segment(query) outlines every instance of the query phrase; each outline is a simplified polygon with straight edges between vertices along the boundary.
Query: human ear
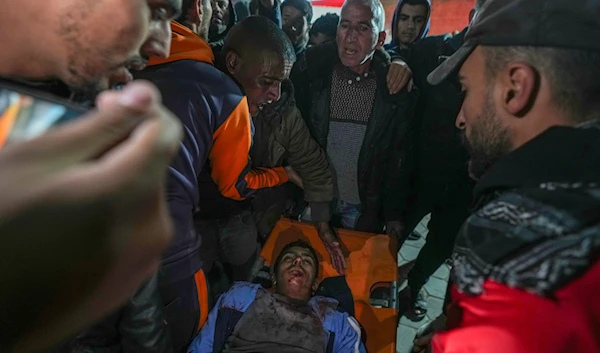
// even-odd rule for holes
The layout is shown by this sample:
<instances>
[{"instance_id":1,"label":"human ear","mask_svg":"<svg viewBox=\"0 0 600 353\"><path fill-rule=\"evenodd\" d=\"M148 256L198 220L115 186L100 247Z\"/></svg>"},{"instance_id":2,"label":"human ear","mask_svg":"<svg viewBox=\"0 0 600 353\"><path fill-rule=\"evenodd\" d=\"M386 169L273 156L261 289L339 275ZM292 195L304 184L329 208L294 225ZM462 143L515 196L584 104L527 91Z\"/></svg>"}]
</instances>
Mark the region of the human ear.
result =
<instances>
[{"instance_id":1,"label":"human ear","mask_svg":"<svg viewBox=\"0 0 600 353\"><path fill-rule=\"evenodd\" d=\"M234 75L240 70L241 64L241 60L237 53L231 50L231 51L227 52L225 58L225 62L227 71L232 75Z\"/></svg>"},{"instance_id":2,"label":"human ear","mask_svg":"<svg viewBox=\"0 0 600 353\"><path fill-rule=\"evenodd\" d=\"M528 64L523 62L510 62L500 73L500 77L497 78L497 82L501 85L501 103L504 109L513 116L522 117L531 109L535 102L539 88L539 76L538 72Z\"/></svg>"},{"instance_id":3,"label":"human ear","mask_svg":"<svg viewBox=\"0 0 600 353\"><path fill-rule=\"evenodd\" d=\"M378 36L377 42L376 49L381 49L383 46L385 42L386 37L386 33L387 32L383 31L379 33Z\"/></svg>"}]
</instances>

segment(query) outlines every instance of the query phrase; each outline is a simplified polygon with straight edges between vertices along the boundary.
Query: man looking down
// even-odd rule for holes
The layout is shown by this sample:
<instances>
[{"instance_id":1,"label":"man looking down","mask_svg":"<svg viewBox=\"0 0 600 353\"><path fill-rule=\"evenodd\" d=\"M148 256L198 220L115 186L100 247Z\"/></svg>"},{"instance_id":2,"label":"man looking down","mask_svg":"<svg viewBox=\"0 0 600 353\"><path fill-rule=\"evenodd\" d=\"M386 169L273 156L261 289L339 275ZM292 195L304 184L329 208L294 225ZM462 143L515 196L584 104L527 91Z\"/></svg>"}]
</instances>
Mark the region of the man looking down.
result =
<instances>
[{"instance_id":1,"label":"man looking down","mask_svg":"<svg viewBox=\"0 0 600 353\"><path fill-rule=\"evenodd\" d=\"M594 294L600 290L600 74L599 66L600 58L600 2L585 0L488 0L471 22L460 49L428 76L429 82L435 85L452 78L457 71L464 98L455 126L462 130L471 159L469 165L471 175L478 179L474 192L475 210L463 226L455 245L452 273L452 304L448 312L448 330L433 338L433 352L537 353L600 352L600 304Z\"/></svg>"},{"instance_id":2,"label":"man looking down","mask_svg":"<svg viewBox=\"0 0 600 353\"><path fill-rule=\"evenodd\" d=\"M179 119L184 126L184 138L180 150L171 163L167 185L167 200L174 225L174 238L170 247L164 254L159 277L160 292L166 307L166 315L176 350L184 349L197 331L200 314L200 305L197 287L203 284L202 259L199 254L201 239L194 226L193 217L199 201L198 179L203 168L207 165L209 178L213 180L221 194L229 198L240 200L253 196L259 189L285 184L293 171L287 171L282 167L253 169L248 156L251 143L251 124L247 100L237 85L227 76L213 66L214 56L208 43L199 36L204 26L203 14L205 10L201 0L187 0L179 21L171 22L173 37L169 58L151 60L148 68L136 76L152 81L158 87L163 95L163 102Z\"/></svg>"},{"instance_id":3,"label":"man looking down","mask_svg":"<svg viewBox=\"0 0 600 353\"><path fill-rule=\"evenodd\" d=\"M269 353L310 352L366 352L361 340L361 332L358 322L352 317L337 310L338 302L332 299L313 295L318 285L318 260L315 250L307 243L300 240L288 244L284 247L274 263L274 276L275 294L258 285L245 282L238 282L227 292L221 296L209 316L208 320L189 348L187 353L214 352L265 352Z\"/></svg>"},{"instance_id":4,"label":"man looking down","mask_svg":"<svg viewBox=\"0 0 600 353\"><path fill-rule=\"evenodd\" d=\"M219 56L217 66L232 77L240 85L247 97L255 128L251 156L254 166L273 168L288 164L301 176L305 199L313 207L313 221L318 224L319 233L332 255L332 264L343 274L344 258L329 227L329 204L333 197L333 184L326 154L311 136L301 115L295 104L293 87L288 77L295 58L292 44L284 32L268 19L258 16L250 16L234 26L226 37L224 47ZM227 199L218 193L212 180L206 178L207 182L201 185L200 211L196 216L198 229L214 234L213 238L218 245L218 256L223 264L229 267L233 281L245 280L258 254L257 234L264 239L292 201L291 191L288 185L268 189L257 194L252 200L238 201ZM207 240L204 249L210 248Z\"/></svg>"}]
</instances>

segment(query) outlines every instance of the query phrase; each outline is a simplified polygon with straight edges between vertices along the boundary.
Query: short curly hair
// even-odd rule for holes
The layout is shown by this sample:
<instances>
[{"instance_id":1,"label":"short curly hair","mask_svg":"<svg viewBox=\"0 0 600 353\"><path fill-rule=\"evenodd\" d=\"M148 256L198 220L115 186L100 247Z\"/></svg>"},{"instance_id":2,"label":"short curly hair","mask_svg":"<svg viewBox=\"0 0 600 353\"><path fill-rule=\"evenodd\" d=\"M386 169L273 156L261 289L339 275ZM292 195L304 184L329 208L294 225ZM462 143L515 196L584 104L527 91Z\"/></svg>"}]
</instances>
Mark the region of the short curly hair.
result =
<instances>
[{"instance_id":1,"label":"short curly hair","mask_svg":"<svg viewBox=\"0 0 600 353\"><path fill-rule=\"evenodd\" d=\"M288 253L291 248L298 247L309 250L314 262L315 274L314 272L315 278L319 275L318 274L319 263L317 253L311 245L305 241L301 240L296 241L292 242L285 245L279 254L273 266L274 274L277 274L284 256Z\"/></svg>"}]
</instances>

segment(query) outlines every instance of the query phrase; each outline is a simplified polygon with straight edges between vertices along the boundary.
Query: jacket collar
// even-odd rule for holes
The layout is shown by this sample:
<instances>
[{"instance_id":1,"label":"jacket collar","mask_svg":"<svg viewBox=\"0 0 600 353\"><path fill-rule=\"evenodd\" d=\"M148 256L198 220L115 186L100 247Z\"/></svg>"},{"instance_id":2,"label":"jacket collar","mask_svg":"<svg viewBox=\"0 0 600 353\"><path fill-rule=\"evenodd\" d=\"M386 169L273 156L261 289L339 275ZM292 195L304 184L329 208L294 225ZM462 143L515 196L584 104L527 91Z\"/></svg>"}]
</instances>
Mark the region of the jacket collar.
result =
<instances>
[{"instance_id":1,"label":"jacket collar","mask_svg":"<svg viewBox=\"0 0 600 353\"><path fill-rule=\"evenodd\" d=\"M337 52L337 42L333 41L325 44L309 48L306 52L305 58L307 65L309 81L313 81L325 79L330 79L335 66L341 62ZM387 81L386 79L389 66L391 63L391 58L387 52L383 49L379 49L374 52L371 64L371 68L374 72L377 80L378 95L381 95L385 100L396 101L407 96L405 89L394 95L390 95L387 86ZM330 58L325 61L324 58Z\"/></svg>"},{"instance_id":2,"label":"jacket collar","mask_svg":"<svg viewBox=\"0 0 600 353\"><path fill-rule=\"evenodd\" d=\"M600 180L600 119L574 127L558 126L552 127L495 163L492 167L478 182L475 189L475 198L492 192L524 187L536 187L548 182L559 183L594 182Z\"/></svg>"}]
</instances>

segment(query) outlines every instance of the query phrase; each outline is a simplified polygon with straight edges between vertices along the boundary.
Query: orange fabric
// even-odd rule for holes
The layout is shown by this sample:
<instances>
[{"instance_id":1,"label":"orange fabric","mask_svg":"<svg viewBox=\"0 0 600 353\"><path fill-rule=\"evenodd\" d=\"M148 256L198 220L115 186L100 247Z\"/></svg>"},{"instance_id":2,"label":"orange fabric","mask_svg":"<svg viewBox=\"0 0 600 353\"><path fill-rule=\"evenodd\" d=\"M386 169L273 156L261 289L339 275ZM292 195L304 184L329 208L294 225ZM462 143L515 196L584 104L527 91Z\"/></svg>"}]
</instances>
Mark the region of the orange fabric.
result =
<instances>
[{"instance_id":1,"label":"orange fabric","mask_svg":"<svg viewBox=\"0 0 600 353\"><path fill-rule=\"evenodd\" d=\"M194 60L213 64L215 59L212 50L206 41L205 41L185 26L184 26L174 21L171 22L172 40L170 52L170 56L165 59L151 58L149 62L148 66L157 65L182 60Z\"/></svg>"},{"instance_id":2,"label":"orange fabric","mask_svg":"<svg viewBox=\"0 0 600 353\"><path fill-rule=\"evenodd\" d=\"M21 100L19 99L13 103L11 103L9 107L0 115L0 149L4 145L7 139L19 113L21 108Z\"/></svg>"},{"instance_id":3,"label":"orange fabric","mask_svg":"<svg viewBox=\"0 0 600 353\"><path fill-rule=\"evenodd\" d=\"M195 273L194 277L196 285L198 297L200 313L198 332L208 318L209 310L208 306L209 298L207 283L203 270L199 270L199 271Z\"/></svg>"},{"instance_id":4,"label":"orange fabric","mask_svg":"<svg viewBox=\"0 0 600 353\"><path fill-rule=\"evenodd\" d=\"M378 235L342 229L335 230L339 236L347 261L347 266L346 280L353 294L356 320L364 327L367 336L366 347L368 353L395 353L398 319L398 311L394 308L377 308L370 305L369 301L372 290L380 286L385 286L396 281L398 276L396 248L396 240L386 235ZM331 264L330 256L323 244L314 225L281 218L268 238L261 252L261 256L267 265L272 265L284 246L289 243L301 239L311 244L317 253L319 260L319 281L329 277L340 276Z\"/></svg>"},{"instance_id":5,"label":"orange fabric","mask_svg":"<svg viewBox=\"0 0 600 353\"><path fill-rule=\"evenodd\" d=\"M252 143L250 115L248 109L247 97L244 97L222 125L216 130L213 136L214 143L209 154L209 160L211 168L211 176L223 196L236 200L241 200L245 199L245 193L238 188L244 188L254 190L281 185L288 181L288 177L283 167L271 168L256 168L248 171L243 179L246 185L241 185L242 181L240 176L245 173L249 165L249 159L248 154Z\"/></svg>"}]
</instances>

